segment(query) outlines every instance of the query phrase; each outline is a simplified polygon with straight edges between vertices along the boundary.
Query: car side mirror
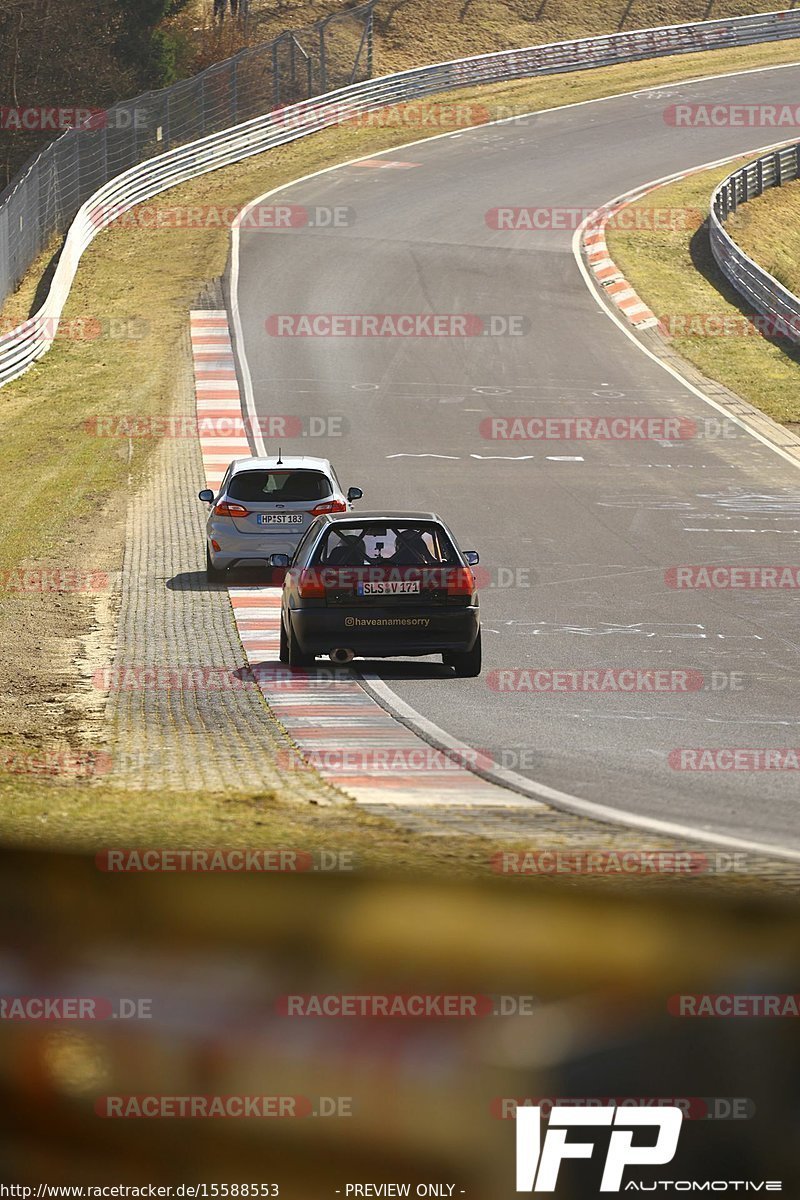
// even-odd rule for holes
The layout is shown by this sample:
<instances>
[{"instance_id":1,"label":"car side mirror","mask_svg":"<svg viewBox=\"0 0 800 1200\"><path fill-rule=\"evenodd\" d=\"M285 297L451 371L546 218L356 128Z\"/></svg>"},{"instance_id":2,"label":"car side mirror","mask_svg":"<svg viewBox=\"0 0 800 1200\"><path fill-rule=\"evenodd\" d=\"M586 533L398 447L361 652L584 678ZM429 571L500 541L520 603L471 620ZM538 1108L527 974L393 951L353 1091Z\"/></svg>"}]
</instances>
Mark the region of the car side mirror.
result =
<instances>
[{"instance_id":1,"label":"car side mirror","mask_svg":"<svg viewBox=\"0 0 800 1200\"><path fill-rule=\"evenodd\" d=\"M363 490L357 487L350 487L347 493L347 501L352 502L363 498Z\"/></svg>"},{"instance_id":2,"label":"car side mirror","mask_svg":"<svg viewBox=\"0 0 800 1200\"><path fill-rule=\"evenodd\" d=\"M214 492L210 489L203 489L198 494L199 500L208 503L213 503L214 499Z\"/></svg>"},{"instance_id":3,"label":"car side mirror","mask_svg":"<svg viewBox=\"0 0 800 1200\"><path fill-rule=\"evenodd\" d=\"M480 558L479 553L475 551L466 551L464 555L465 561L470 566L475 566L479 564Z\"/></svg>"},{"instance_id":4,"label":"car side mirror","mask_svg":"<svg viewBox=\"0 0 800 1200\"><path fill-rule=\"evenodd\" d=\"M289 555L284 553L275 553L269 556L269 565L274 568L288 568L290 563Z\"/></svg>"}]
</instances>

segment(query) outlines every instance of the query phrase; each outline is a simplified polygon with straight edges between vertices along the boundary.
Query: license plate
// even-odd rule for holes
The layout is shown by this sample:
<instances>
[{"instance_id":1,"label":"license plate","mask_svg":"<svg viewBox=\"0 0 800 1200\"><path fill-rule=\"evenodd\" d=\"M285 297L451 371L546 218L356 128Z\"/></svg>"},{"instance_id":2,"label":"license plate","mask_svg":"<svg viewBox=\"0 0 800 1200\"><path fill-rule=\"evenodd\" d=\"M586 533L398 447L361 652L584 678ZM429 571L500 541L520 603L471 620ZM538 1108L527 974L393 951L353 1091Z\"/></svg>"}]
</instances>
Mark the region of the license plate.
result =
<instances>
[{"instance_id":1,"label":"license plate","mask_svg":"<svg viewBox=\"0 0 800 1200\"><path fill-rule=\"evenodd\" d=\"M411 581L358 582L358 594L363 596L376 595L415 594L420 593L420 581Z\"/></svg>"},{"instance_id":2,"label":"license plate","mask_svg":"<svg viewBox=\"0 0 800 1200\"><path fill-rule=\"evenodd\" d=\"M257 519L258 523L262 525L302 525L304 521L304 516L301 512L297 514L258 514Z\"/></svg>"}]
</instances>

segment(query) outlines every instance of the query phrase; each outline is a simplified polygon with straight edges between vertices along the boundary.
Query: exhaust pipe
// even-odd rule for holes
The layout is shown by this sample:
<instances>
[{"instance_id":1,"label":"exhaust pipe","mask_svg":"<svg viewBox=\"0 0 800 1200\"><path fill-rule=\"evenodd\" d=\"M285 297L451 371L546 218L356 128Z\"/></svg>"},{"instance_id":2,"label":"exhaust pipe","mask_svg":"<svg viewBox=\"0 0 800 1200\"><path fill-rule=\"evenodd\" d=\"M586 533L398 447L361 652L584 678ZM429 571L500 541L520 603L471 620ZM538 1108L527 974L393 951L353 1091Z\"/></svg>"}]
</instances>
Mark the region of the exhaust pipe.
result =
<instances>
[{"instance_id":1,"label":"exhaust pipe","mask_svg":"<svg viewBox=\"0 0 800 1200\"><path fill-rule=\"evenodd\" d=\"M355 658L353 649L339 647L330 652L329 656L332 662L338 665L347 665Z\"/></svg>"}]
</instances>

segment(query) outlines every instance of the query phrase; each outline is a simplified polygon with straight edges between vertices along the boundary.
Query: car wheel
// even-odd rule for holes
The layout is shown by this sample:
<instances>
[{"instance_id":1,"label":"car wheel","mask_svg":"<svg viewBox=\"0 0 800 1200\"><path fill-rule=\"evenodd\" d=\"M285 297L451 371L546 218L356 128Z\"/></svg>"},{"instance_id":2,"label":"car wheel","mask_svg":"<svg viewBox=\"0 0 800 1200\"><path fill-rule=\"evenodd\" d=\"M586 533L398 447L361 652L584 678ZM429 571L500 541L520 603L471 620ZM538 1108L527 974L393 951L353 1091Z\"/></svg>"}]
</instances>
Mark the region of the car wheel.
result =
<instances>
[{"instance_id":1,"label":"car wheel","mask_svg":"<svg viewBox=\"0 0 800 1200\"><path fill-rule=\"evenodd\" d=\"M280 621L279 656L280 663L289 663L289 645L283 620L281 614Z\"/></svg>"},{"instance_id":2,"label":"car wheel","mask_svg":"<svg viewBox=\"0 0 800 1200\"><path fill-rule=\"evenodd\" d=\"M291 618L288 618L288 635L287 658L288 664L294 668L308 667L314 664L315 656L303 653L300 647L291 624Z\"/></svg>"},{"instance_id":3,"label":"car wheel","mask_svg":"<svg viewBox=\"0 0 800 1200\"><path fill-rule=\"evenodd\" d=\"M208 582L220 582L224 580L227 572L223 569L219 569L213 566L209 550L207 545L206 550L206 574Z\"/></svg>"},{"instance_id":4,"label":"car wheel","mask_svg":"<svg viewBox=\"0 0 800 1200\"><path fill-rule=\"evenodd\" d=\"M443 653L442 658L444 665L453 667L457 676L465 678L478 676L481 672L482 660L481 636L479 632L473 648L466 652L451 652Z\"/></svg>"}]
</instances>

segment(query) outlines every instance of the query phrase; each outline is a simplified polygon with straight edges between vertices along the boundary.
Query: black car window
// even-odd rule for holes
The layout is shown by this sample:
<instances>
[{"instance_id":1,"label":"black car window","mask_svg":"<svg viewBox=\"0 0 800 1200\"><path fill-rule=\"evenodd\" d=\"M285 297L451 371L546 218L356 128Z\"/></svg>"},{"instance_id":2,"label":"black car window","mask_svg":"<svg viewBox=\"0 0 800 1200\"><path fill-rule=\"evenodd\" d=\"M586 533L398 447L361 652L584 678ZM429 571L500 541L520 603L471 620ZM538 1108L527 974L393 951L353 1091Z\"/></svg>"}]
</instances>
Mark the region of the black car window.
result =
<instances>
[{"instance_id":1,"label":"black car window","mask_svg":"<svg viewBox=\"0 0 800 1200\"><path fill-rule=\"evenodd\" d=\"M365 567L379 565L413 567L432 567L458 564L459 558L443 527L428 523L394 522L357 522L352 524L331 526L318 546L313 559L314 565Z\"/></svg>"},{"instance_id":2,"label":"black car window","mask_svg":"<svg viewBox=\"0 0 800 1200\"><path fill-rule=\"evenodd\" d=\"M308 528L297 545L292 559L292 563L301 562L311 543L315 540L319 533L320 522L318 518Z\"/></svg>"},{"instance_id":3,"label":"black car window","mask_svg":"<svg viewBox=\"0 0 800 1200\"><path fill-rule=\"evenodd\" d=\"M332 495L331 481L321 472L309 470L279 471L253 470L236 473L231 480L228 489L228 496L233 499L253 503L270 503L317 502Z\"/></svg>"}]
</instances>

